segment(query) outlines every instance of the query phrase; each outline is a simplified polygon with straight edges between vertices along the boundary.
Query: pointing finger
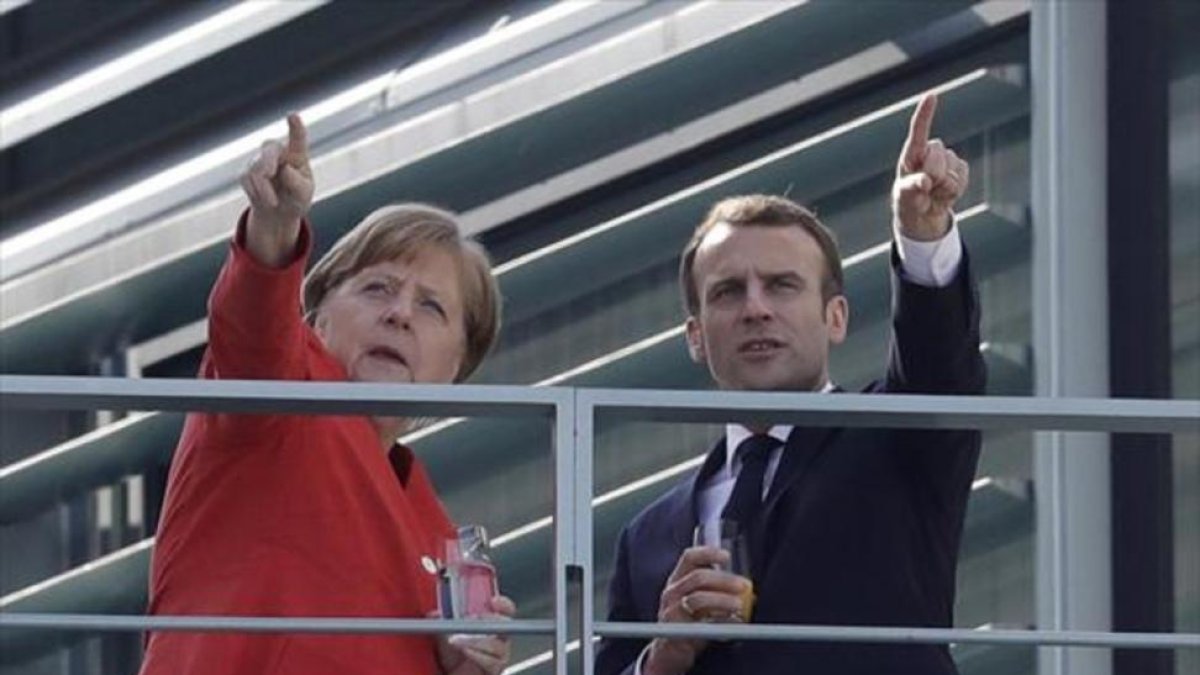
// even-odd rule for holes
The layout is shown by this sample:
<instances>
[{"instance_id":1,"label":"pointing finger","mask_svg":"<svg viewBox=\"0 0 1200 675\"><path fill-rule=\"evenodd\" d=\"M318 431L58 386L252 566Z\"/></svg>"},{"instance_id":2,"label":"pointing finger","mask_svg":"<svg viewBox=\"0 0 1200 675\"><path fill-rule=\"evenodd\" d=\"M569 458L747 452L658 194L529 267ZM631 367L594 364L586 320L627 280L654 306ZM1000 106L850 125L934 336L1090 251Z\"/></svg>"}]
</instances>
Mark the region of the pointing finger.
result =
<instances>
[{"instance_id":1,"label":"pointing finger","mask_svg":"<svg viewBox=\"0 0 1200 675\"><path fill-rule=\"evenodd\" d=\"M305 169L308 165L308 145L307 130L303 122L298 114L292 113L287 116L288 131L287 154L289 163L298 168Z\"/></svg>"},{"instance_id":2,"label":"pointing finger","mask_svg":"<svg viewBox=\"0 0 1200 675\"><path fill-rule=\"evenodd\" d=\"M918 170L921 166L931 130L933 117L937 104L937 95L931 93L925 95L918 104L910 120L909 131L901 155L900 167L903 174Z\"/></svg>"}]
</instances>

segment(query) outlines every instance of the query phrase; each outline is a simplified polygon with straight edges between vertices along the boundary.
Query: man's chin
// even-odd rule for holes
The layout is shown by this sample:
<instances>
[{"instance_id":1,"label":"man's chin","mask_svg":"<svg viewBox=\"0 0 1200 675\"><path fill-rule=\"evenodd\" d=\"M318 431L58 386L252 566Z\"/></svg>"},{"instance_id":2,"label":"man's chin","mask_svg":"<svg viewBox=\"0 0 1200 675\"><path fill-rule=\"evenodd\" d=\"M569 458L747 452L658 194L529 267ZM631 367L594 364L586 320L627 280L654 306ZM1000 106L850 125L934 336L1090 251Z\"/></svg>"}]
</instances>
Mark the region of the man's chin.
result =
<instances>
[{"instance_id":1,"label":"man's chin","mask_svg":"<svg viewBox=\"0 0 1200 675\"><path fill-rule=\"evenodd\" d=\"M816 389L813 385L799 381L795 378L782 375L764 375L754 377L746 377L742 379L739 386L725 388L736 390L766 392L807 392Z\"/></svg>"}]
</instances>

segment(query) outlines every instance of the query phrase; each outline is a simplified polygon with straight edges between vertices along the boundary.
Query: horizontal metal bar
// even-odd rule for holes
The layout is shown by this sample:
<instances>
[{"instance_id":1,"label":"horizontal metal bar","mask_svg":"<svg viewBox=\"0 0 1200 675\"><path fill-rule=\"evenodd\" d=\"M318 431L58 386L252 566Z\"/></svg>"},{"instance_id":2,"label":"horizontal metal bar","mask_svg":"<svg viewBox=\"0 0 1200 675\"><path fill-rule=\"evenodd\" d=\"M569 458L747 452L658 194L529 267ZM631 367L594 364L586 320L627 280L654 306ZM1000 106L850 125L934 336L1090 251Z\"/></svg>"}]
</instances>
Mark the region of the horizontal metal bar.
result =
<instances>
[{"instance_id":1,"label":"horizontal metal bar","mask_svg":"<svg viewBox=\"0 0 1200 675\"><path fill-rule=\"evenodd\" d=\"M1152 649L1200 649L1200 633L1123 633L1088 631L989 630L898 627L806 626L779 624L737 624L596 622L595 631L597 635L620 638L679 637L714 639L895 643L1026 645L1042 645ZM241 617L223 616L152 616L0 613L0 629L45 628L74 631L127 632L147 631L244 632L449 634L453 633L527 635L551 634L554 626L552 620L515 620L507 621L408 619Z\"/></svg>"},{"instance_id":2,"label":"horizontal metal bar","mask_svg":"<svg viewBox=\"0 0 1200 675\"><path fill-rule=\"evenodd\" d=\"M1027 397L839 394L834 396L811 393L714 392L610 389L580 389L578 396L595 408L602 417L665 422L719 423L740 422L768 422L815 426L862 426L907 428L1036 429L1055 430L1162 433L1200 433L1200 400L1171 400Z\"/></svg>"},{"instance_id":3,"label":"horizontal metal bar","mask_svg":"<svg viewBox=\"0 0 1200 675\"><path fill-rule=\"evenodd\" d=\"M4 613L0 615L0 629L46 628L70 631L133 632L148 631L227 632L349 633L362 634L451 634L455 633L523 635L546 635L554 633L553 620L460 620L349 618L293 618L271 617L100 615L88 614Z\"/></svg>"},{"instance_id":4,"label":"horizontal metal bar","mask_svg":"<svg viewBox=\"0 0 1200 675\"><path fill-rule=\"evenodd\" d=\"M342 414L400 414L410 416L519 416L552 417L557 403L570 401L570 392L561 388L482 385L385 384L377 383L155 379L0 375L0 406L7 408L144 410L261 413Z\"/></svg>"},{"instance_id":5,"label":"horizontal metal bar","mask_svg":"<svg viewBox=\"0 0 1200 675\"><path fill-rule=\"evenodd\" d=\"M605 416L667 422L784 422L814 426L866 426L912 428L1040 429L1158 433L1200 433L1200 401L1186 400L958 396L783 393L578 388L578 395ZM458 416L552 416L555 404L569 402L573 388L482 385L422 385L336 382L230 381L0 375L0 405L15 408L155 410L258 413L451 415Z\"/></svg>"},{"instance_id":6,"label":"horizontal metal bar","mask_svg":"<svg viewBox=\"0 0 1200 675\"><path fill-rule=\"evenodd\" d=\"M780 640L842 642L959 644L974 643L1000 645L1046 645L1148 649L1187 649L1200 648L1200 634L1186 633L1126 633L1074 631L944 629L901 627L805 626L777 624L638 623L622 622L596 622L595 633L607 637L643 638L664 637L753 640Z\"/></svg>"}]
</instances>

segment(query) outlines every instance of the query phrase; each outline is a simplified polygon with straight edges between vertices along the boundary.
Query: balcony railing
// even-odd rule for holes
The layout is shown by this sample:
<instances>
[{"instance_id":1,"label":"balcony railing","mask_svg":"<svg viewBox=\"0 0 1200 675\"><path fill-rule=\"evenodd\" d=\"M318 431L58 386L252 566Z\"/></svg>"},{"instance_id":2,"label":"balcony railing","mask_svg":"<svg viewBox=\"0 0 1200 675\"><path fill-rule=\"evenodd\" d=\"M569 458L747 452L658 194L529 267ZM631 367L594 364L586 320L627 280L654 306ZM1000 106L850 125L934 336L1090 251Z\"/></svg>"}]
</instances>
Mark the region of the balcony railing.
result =
<instances>
[{"instance_id":1,"label":"balcony railing","mask_svg":"<svg viewBox=\"0 0 1200 675\"><path fill-rule=\"evenodd\" d=\"M731 625L595 622L592 589L593 449L597 422L618 419L687 423L770 422L817 426L1008 429L1143 433L1200 433L1200 402L1136 400L943 396L713 392L461 385L405 385L263 381L215 381L13 376L0 376L0 407L7 409L69 409L191 411L196 412L525 417L545 420L554 426L554 615L552 620L466 621L411 619L210 617L192 616L120 616L0 612L0 637L23 628L97 632L154 630L355 633L493 633L553 635L555 673L566 675L569 655L580 663L580 672L591 675L594 637L682 637L860 642L958 643L1159 649L1200 648L1200 634L778 625L772 624ZM569 649L568 619L576 618L579 649Z\"/></svg>"}]
</instances>

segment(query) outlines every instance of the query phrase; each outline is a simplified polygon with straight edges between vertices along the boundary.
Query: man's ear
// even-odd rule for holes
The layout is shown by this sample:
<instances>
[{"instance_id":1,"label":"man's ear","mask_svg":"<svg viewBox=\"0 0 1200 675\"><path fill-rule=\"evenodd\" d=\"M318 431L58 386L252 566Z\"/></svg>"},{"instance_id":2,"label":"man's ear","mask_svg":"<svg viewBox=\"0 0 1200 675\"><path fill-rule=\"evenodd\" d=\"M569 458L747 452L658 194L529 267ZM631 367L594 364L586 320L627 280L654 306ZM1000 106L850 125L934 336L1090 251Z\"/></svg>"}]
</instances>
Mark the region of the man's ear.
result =
<instances>
[{"instance_id":1,"label":"man's ear","mask_svg":"<svg viewBox=\"0 0 1200 675\"><path fill-rule=\"evenodd\" d=\"M699 364L705 364L707 361L707 357L702 333L700 324L697 318L693 316L689 316L685 323L685 332L689 354L693 361Z\"/></svg>"},{"instance_id":2,"label":"man's ear","mask_svg":"<svg viewBox=\"0 0 1200 675\"><path fill-rule=\"evenodd\" d=\"M849 312L848 299L843 295L839 294L829 299L825 306L825 320L829 330L829 342L834 345L841 344L845 339L848 332Z\"/></svg>"}]
</instances>

